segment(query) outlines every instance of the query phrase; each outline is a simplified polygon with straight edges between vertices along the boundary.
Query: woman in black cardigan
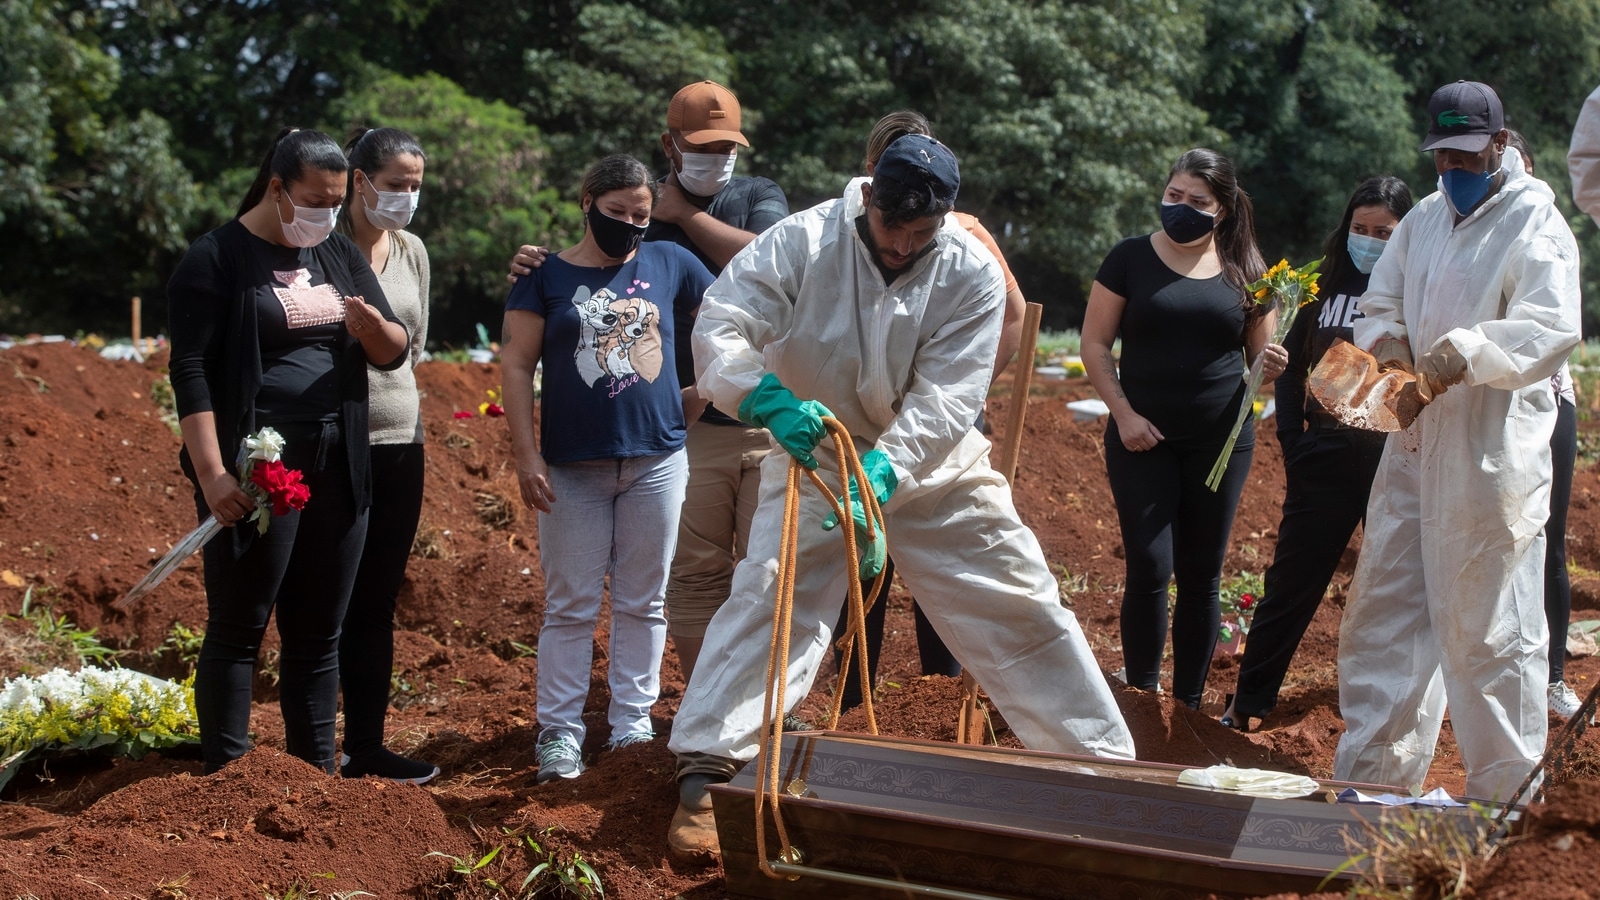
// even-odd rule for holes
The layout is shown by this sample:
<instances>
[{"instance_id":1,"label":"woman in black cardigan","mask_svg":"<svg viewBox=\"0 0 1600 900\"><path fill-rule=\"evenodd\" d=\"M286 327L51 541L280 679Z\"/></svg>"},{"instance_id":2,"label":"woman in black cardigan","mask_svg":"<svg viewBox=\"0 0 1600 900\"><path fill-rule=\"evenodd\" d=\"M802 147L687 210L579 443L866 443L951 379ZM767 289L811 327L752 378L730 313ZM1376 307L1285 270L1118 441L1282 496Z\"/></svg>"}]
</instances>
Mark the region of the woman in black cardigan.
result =
<instances>
[{"instance_id":1,"label":"woman in black cardigan","mask_svg":"<svg viewBox=\"0 0 1600 900\"><path fill-rule=\"evenodd\" d=\"M197 513L234 527L210 541L203 550L209 620L196 674L196 706L207 773L246 753L254 665L270 613L276 608L281 644L279 690L288 752L331 773L335 770L334 732L337 704L339 630L360 555L370 497L365 367L393 368L404 363L408 335L390 309L372 271L351 241L331 231L346 190L346 160L339 146L322 132L287 129L277 137L235 219L200 238L184 256L168 285L173 349L170 370L184 441L180 463L194 484ZM304 509L273 517L264 535L246 521L255 504L239 485L235 462L242 439L269 425L285 436L284 466L301 471L312 495Z\"/></svg>"}]
</instances>

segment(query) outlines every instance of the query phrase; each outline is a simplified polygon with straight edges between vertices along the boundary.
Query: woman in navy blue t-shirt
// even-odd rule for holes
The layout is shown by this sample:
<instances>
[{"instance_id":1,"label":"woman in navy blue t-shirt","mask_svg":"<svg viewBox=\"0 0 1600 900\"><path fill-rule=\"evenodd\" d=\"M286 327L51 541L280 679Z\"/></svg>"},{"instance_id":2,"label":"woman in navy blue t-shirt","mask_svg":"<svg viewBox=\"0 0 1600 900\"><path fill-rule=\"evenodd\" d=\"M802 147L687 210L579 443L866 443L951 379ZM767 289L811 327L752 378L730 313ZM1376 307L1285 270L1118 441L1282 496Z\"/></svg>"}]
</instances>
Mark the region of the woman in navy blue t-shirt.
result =
<instances>
[{"instance_id":1,"label":"woman in navy blue t-shirt","mask_svg":"<svg viewBox=\"0 0 1600 900\"><path fill-rule=\"evenodd\" d=\"M641 243L658 190L647 168L631 156L615 155L597 162L585 176L580 201L588 226L579 244L548 257L542 266L517 282L508 297L504 323L504 393L522 499L539 513L539 550L546 583L546 611L538 639L539 782L579 776L585 728L581 717L589 686L595 626L608 574L613 616L609 657L609 750L654 738L650 710L657 698L666 631L663 599L687 477L682 392L673 363L676 340L674 312L696 310L712 276L691 253L670 242ZM539 441L534 436L534 372L543 361Z\"/></svg>"}]
</instances>

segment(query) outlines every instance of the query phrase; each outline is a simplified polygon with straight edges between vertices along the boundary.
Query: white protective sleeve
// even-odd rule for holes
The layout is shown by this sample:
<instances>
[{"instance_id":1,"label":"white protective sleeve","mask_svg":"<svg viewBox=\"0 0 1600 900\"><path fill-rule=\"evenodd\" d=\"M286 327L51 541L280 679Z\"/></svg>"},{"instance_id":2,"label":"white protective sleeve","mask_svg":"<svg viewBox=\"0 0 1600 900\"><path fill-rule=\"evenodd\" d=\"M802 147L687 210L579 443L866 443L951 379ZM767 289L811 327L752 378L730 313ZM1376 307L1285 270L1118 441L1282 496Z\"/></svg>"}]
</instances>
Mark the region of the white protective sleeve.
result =
<instances>
[{"instance_id":1,"label":"white protective sleeve","mask_svg":"<svg viewBox=\"0 0 1600 900\"><path fill-rule=\"evenodd\" d=\"M1586 99L1579 113L1571 139L1567 160L1574 200L1578 208L1592 217L1600 225L1600 88L1596 88Z\"/></svg>"}]
</instances>

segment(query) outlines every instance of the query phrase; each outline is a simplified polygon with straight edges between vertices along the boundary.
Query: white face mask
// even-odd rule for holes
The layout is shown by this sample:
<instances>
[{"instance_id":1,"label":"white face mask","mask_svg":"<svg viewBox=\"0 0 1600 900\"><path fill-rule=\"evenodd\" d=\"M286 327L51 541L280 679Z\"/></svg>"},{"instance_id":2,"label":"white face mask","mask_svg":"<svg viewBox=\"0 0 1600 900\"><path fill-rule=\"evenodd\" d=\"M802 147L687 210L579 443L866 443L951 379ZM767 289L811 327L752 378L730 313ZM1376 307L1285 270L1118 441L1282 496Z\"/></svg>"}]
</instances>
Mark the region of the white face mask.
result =
<instances>
[{"instance_id":1,"label":"white face mask","mask_svg":"<svg viewBox=\"0 0 1600 900\"><path fill-rule=\"evenodd\" d=\"M737 151L724 154L686 152L674 142L674 146L680 151L681 169L677 174L678 181L687 192L700 197L711 197L720 192L730 181L736 164Z\"/></svg>"},{"instance_id":2,"label":"white face mask","mask_svg":"<svg viewBox=\"0 0 1600 900\"><path fill-rule=\"evenodd\" d=\"M375 226L388 231L400 230L406 227L412 219L420 201L420 191L380 191L363 172L363 179L378 194L378 202L376 207L367 204L364 191L362 196L364 209L368 219Z\"/></svg>"},{"instance_id":3,"label":"white face mask","mask_svg":"<svg viewBox=\"0 0 1600 900\"><path fill-rule=\"evenodd\" d=\"M323 242L334 230L340 207L324 208L310 208L293 205L291 199L290 203L294 218L288 222L283 222L280 215L280 223L285 241L290 247L307 248L316 246Z\"/></svg>"}]
</instances>

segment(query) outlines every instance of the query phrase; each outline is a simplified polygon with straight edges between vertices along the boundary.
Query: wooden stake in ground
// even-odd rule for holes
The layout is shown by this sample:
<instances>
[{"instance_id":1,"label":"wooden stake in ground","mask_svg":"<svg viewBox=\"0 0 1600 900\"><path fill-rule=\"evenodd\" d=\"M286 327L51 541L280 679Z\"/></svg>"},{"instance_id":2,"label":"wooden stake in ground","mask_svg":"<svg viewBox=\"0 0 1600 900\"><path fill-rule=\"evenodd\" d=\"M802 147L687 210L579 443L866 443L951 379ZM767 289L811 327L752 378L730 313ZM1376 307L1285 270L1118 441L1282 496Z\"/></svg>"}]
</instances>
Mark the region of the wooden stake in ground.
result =
<instances>
[{"instance_id":1,"label":"wooden stake in ground","mask_svg":"<svg viewBox=\"0 0 1600 900\"><path fill-rule=\"evenodd\" d=\"M133 296L131 300L131 340L136 352L143 353L141 338L142 304L141 297Z\"/></svg>"},{"instance_id":2,"label":"wooden stake in ground","mask_svg":"<svg viewBox=\"0 0 1600 900\"><path fill-rule=\"evenodd\" d=\"M1020 449L1034 364L1034 359L1042 315L1042 304L1026 303L1022 332L1022 342L1014 362L1011 397L1001 455L1000 473L1010 482L1014 481L1020 455ZM963 700L957 723L957 742L967 744L980 744L984 742L983 726L986 719L979 698L979 685L970 672L962 670Z\"/></svg>"}]
</instances>

